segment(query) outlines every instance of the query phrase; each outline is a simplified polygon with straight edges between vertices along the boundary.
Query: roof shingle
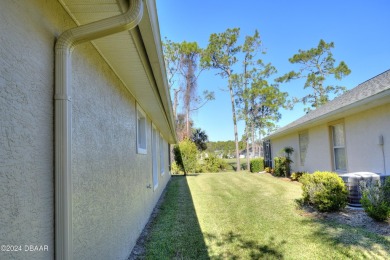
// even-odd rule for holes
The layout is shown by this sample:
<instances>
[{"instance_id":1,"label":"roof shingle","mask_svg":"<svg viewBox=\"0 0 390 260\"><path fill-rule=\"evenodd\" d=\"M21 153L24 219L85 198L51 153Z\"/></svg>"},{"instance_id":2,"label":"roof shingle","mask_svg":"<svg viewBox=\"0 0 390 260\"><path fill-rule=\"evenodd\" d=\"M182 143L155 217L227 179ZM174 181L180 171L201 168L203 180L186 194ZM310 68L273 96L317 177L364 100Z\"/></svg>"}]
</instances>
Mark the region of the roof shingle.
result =
<instances>
[{"instance_id":1,"label":"roof shingle","mask_svg":"<svg viewBox=\"0 0 390 260\"><path fill-rule=\"evenodd\" d=\"M380 93L390 89L390 69L362 83L338 97L324 105L308 113L302 117L285 126L280 128L266 138L269 138L287 131L292 128L303 126L308 123L320 117L326 116L326 115L363 100L376 95Z\"/></svg>"}]
</instances>

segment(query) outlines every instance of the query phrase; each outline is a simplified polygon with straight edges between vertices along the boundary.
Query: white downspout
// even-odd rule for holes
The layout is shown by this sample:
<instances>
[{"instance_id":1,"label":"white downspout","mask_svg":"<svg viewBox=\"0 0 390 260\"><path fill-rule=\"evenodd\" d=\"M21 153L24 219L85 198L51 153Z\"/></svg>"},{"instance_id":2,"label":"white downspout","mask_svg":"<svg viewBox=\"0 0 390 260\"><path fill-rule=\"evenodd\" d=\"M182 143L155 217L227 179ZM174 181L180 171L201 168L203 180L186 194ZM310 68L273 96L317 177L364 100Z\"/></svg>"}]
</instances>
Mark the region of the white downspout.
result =
<instances>
[{"instance_id":1,"label":"white downspout","mask_svg":"<svg viewBox=\"0 0 390 260\"><path fill-rule=\"evenodd\" d=\"M71 72L71 54L75 46L80 43L93 40L136 27L141 20L143 13L143 5L142 0L129 0L129 9L123 14L84 25L68 30L61 34L56 43L55 50L55 157L55 259L73 259L72 232L72 183L71 168L72 124L71 83L72 79Z\"/></svg>"}]
</instances>

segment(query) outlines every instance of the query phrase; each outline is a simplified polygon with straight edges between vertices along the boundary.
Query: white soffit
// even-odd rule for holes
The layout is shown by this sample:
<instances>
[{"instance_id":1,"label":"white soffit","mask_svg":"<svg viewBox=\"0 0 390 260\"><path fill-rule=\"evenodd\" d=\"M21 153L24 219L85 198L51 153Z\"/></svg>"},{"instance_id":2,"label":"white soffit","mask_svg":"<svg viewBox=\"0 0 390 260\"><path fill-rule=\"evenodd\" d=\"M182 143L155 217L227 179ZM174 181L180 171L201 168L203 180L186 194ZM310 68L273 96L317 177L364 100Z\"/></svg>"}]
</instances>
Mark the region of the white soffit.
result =
<instances>
[{"instance_id":1,"label":"white soffit","mask_svg":"<svg viewBox=\"0 0 390 260\"><path fill-rule=\"evenodd\" d=\"M137 46L133 38L140 34L136 32L130 33L128 30L120 33L99 39L92 42L98 51L121 80L162 133L169 142L174 142L175 138L168 120L170 108L165 106L168 104L160 99L160 95L157 90L155 77L151 72L148 57L144 50L140 50ZM89 23L100 20L120 14L128 8L127 1L122 0L58 0L68 13L78 25ZM142 20L149 16L144 14ZM146 5L143 12L147 12ZM165 103L163 108L162 102ZM167 95L163 95L165 99Z\"/></svg>"}]
</instances>

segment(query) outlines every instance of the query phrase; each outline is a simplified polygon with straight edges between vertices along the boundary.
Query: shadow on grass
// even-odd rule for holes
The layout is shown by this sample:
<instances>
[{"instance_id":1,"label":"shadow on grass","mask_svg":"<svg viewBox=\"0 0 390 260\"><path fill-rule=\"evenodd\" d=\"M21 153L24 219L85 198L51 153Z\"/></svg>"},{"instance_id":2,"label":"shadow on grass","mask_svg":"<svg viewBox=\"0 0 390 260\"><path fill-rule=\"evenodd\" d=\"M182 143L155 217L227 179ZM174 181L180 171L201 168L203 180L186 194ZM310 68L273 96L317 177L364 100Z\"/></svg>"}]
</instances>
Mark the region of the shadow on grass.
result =
<instances>
[{"instance_id":1,"label":"shadow on grass","mask_svg":"<svg viewBox=\"0 0 390 260\"><path fill-rule=\"evenodd\" d=\"M210 259L200 226L198 220L194 206L190 190L185 176L172 176L171 180L168 185L165 196L164 201L159 208L157 217L153 221L145 246L145 255L137 259ZM189 177L194 177L197 175L192 175Z\"/></svg>"},{"instance_id":2,"label":"shadow on grass","mask_svg":"<svg viewBox=\"0 0 390 260\"><path fill-rule=\"evenodd\" d=\"M277 259L283 259L284 257L283 253L285 241L276 242L272 236L266 244L261 244L256 241L244 238L239 234L237 234L231 231L227 233L218 236L208 233L204 234L206 240L211 244L214 249L210 251L212 259Z\"/></svg>"},{"instance_id":3,"label":"shadow on grass","mask_svg":"<svg viewBox=\"0 0 390 260\"><path fill-rule=\"evenodd\" d=\"M233 163L228 163L228 165L230 166L233 171L237 171L237 165L234 161ZM247 167L246 163L241 163L241 167L240 170L246 170L247 168ZM229 168L228 166L227 170L229 170Z\"/></svg>"}]
</instances>

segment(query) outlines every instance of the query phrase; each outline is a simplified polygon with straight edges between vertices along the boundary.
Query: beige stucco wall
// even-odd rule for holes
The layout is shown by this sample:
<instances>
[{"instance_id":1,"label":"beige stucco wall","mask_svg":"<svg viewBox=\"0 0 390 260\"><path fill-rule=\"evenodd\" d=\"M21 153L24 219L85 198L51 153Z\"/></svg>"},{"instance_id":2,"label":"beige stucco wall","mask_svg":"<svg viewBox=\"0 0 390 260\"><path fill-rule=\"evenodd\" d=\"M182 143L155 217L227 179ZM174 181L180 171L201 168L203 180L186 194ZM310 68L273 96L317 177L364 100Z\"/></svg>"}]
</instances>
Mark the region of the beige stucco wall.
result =
<instances>
[{"instance_id":1,"label":"beige stucco wall","mask_svg":"<svg viewBox=\"0 0 390 260\"><path fill-rule=\"evenodd\" d=\"M386 170L387 174L390 174L390 103L376 108L367 110L358 114L351 116L345 118L346 139L348 163L348 172L365 171L369 171L379 173L384 173L383 155L382 148L379 144L379 136L383 134L384 140L384 147L386 162Z\"/></svg>"},{"instance_id":2,"label":"beige stucco wall","mask_svg":"<svg viewBox=\"0 0 390 260\"><path fill-rule=\"evenodd\" d=\"M22 245L22 252L8 252L0 251L0 259L52 259L54 255L54 233L53 182L53 79L54 47L55 35L66 28L74 26L57 1L29 0L9 0L1 1L0 12L0 199L0 245ZM47 245L50 252L25 252L24 245Z\"/></svg>"},{"instance_id":3,"label":"beige stucco wall","mask_svg":"<svg viewBox=\"0 0 390 260\"><path fill-rule=\"evenodd\" d=\"M323 171L332 171L332 163L330 146L329 135L329 127L326 125L322 125L308 129L309 139L309 143L306 156L304 165L302 166L300 170L303 171L313 172L318 170Z\"/></svg>"},{"instance_id":4,"label":"beige stucco wall","mask_svg":"<svg viewBox=\"0 0 390 260\"><path fill-rule=\"evenodd\" d=\"M73 126L72 171L74 183L73 214L75 259L122 259L127 257L147 221L152 210L169 178L168 169L167 145L165 145L165 175L160 177L157 190L147 188L148 184L153 187L152 174L151 141L151 121L147 120L147 154L136 154L136 103L134 99L117 78L103 60L88 43L75 49L73 63L80 68L74 72ZM99 64L98 68L93 64Z\"/></svg>"},{"instance_id":5,"label":"beige stucco wall","mask_svg":"<svg viewBox=\"0 0 390 260\"><path fill-rule=\"evenodd\" d=\"M383 135L384 141L384 146L383 146L386 163L386 174L390 173L390 112L390 104L380 106L339 119L344 123L345 130L346 146L347 168L347 172L353 172L366 171L380 173L385 173L382 147L379 143L379 136ZM333 167L329 129L328 123L306 129L308 131L309 141L305 162L303 166L300 165L299 148L299 140L298 131L284 136L271 139L272 149L272 157L276 156L280 150L287 146L292 146L294 149L292 169L295 171L304 171L313 172L317 170L326 171L334 171Z\"/></svg>"},{"instance_id":6,"label":"beige stucco wall","mask_svg":"<svg viewBox=\"0 0 390 260\"><path fill-rule=\"evenodd\" d=\"M293 162L291 165L291 170L294 171L298 171L299 169L299 157L297 151L299 150L298 141L298 135L295 133L292 134L283 136L284 137L273 139L271 141L271 150L272 160L274 157L281 156L285 156L284 152L283 151L284 147L291 146L294 150L293 154L291 155L291 159ZM273 160L273 164L274 166L274 162Z\"/></svg>"},{"instance_id":7,"label":"beige stucco wall","mask_svg":"<svg viewBox=\"0 0 390 260\"><path fill-rule=\"evenodd\" d=\"M329 132L327 124L314 127L302 131L307 131L308 135L308 143L306 155L305 160L302 166L300 161L299 138L299 133L297 132L278 138L271 139L272 147L273 151L278 151L282 149L287 146L291 146L294 148L292 170L295 171L302 171L313 172L319 170L324 171L328 171L332 170L331 152L329 144ZM273 158L276 154L273 153ZM280 154L284 157L283 153Z\"/></svg>"},{"instance_id":8,"label":"beige stucco wall","mask_svg":"<svg viewBox=\"0 0 390 260\"><path fill-rule=\"evenodd\" d=\"M62 31L76 26L57 1L47 0L9 0L1 2L0 15L0 206L0 245L23 245L22 252L0 252L0 259L52 259L54 255L54 207L53 138L54 49L55 39ZM146 188L152 181L150 142L151 138L151 122L148 120L148 155L136 155L136 102L90 43L77 46L73 55L73 127L72 134L73 146L72 151L74 255L75 259L125 259L129 254L170 176L168 170L168 152L165 153L165 174L159 177L159 185L156 191ZM49 252L24 252L24 245L48 245Z\"/></svg>"}]
</instances>

